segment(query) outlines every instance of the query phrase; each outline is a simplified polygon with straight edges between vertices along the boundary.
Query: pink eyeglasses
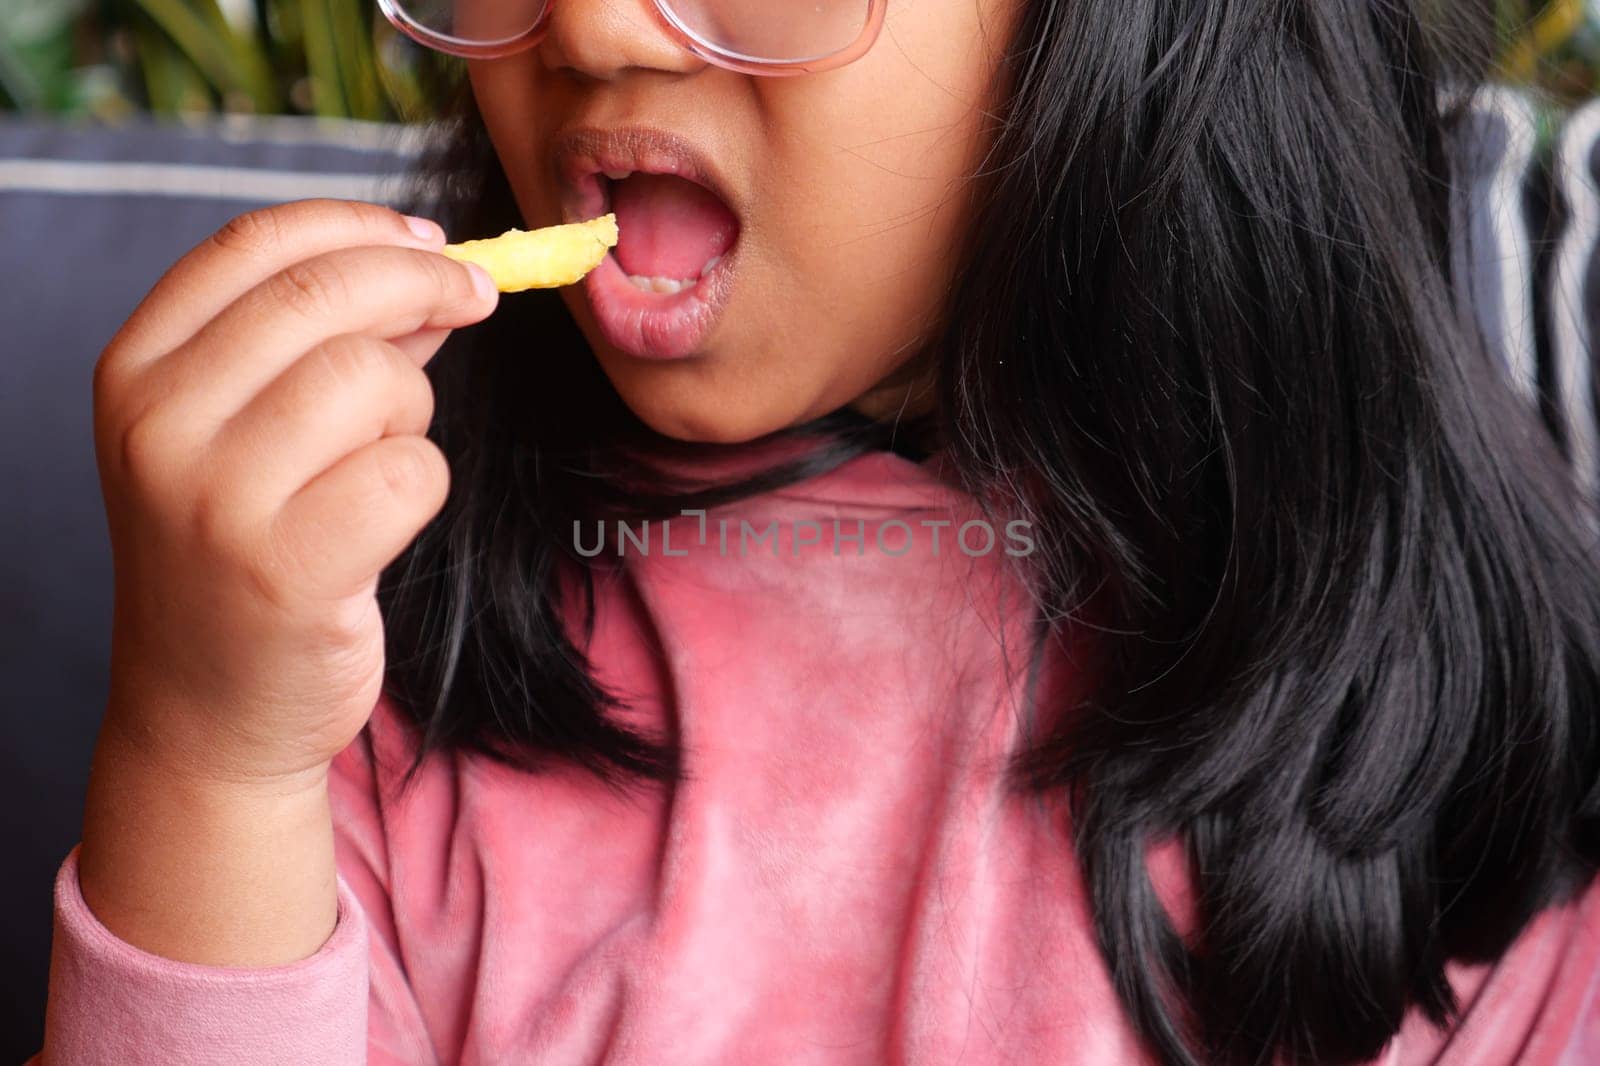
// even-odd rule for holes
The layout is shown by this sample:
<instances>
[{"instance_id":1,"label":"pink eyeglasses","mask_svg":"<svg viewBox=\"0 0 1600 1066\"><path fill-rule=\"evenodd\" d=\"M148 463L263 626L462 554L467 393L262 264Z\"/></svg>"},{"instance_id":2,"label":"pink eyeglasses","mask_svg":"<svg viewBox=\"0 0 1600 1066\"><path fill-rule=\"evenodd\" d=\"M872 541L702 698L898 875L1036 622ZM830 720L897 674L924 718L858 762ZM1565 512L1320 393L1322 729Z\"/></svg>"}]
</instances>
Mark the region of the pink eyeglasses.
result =
<instances>
[{"instance_id":1,"label":"pink eyeglasses","mask_svg":"<svg viewBox=\"0 0 1600 1066\"><path fill-rule=\"evenodd\" d=\"M710 62L729 69L756 75L792 75L834 69L858 59L868 51L881 31L887 0L651 0L659 17L682 46ZM379 9L397 28L425 46L457 56L485 59L507 56L536 45L544 34L553 0L378 0Z\"/></svg>"}]
</instances>

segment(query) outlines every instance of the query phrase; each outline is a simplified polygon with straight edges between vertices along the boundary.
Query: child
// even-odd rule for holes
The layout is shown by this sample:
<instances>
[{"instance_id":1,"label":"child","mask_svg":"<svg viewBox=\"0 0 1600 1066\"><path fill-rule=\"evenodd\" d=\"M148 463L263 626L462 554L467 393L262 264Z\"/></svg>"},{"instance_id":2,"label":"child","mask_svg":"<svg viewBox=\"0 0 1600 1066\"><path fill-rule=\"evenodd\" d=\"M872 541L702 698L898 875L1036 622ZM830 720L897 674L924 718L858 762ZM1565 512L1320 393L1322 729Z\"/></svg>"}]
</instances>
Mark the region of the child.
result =
<instances>
[{"instance_id":1,"label":"child","mask_svg":"<svg viewBox=\"0 0 1600 1066\"><path fill-rule=\"evenodd\" d=\"M1466 85L1488 35L1469 5L1440 5L1314 0L824 0L803 6L734 0L383 0L389 16L424 43L470 57L452 151L432 165L452 239L616 213L621 243L580 287L499 298L481 271L446 259L439 226L367 205L305 202L242 217L174 266L104 353L95 376L97 443L117 568L112 693L96 753L83 840L60 870L46 1063L1505 1063L1600 1062L1600 583L1585 518L1553 444L1497 377L1450 279L1446 90Z\"/></svg>"}]
</instances>

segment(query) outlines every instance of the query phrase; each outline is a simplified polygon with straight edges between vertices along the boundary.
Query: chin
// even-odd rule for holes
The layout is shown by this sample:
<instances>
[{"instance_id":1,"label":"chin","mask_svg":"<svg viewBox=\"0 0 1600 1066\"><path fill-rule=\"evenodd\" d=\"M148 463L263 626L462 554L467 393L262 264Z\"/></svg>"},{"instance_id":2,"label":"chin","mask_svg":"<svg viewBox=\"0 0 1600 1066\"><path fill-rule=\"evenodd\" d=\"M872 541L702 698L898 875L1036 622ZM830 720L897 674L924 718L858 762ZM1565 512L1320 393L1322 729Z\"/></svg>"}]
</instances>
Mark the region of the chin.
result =
<instances>
[{"instance_id":1,"label":"chin","mask_svg":"<svg viewBox=\"0 0 1600 1066\"><path fill-rule=\"evenodd\" d=\"M748 442L785 427L788 423L741 416L724 408L719 410L708 404L698 404L686 407L658 403L638 405L625 395L625 400L643 422L658 433L680 441L714 444L740 444Z\"/></svg>"},{"instance_id":2,"label":"chin","mask_svg":"<svg viewBox=\"0 0 1600 1066\"><path fill-rule=\"evenodd\" d=\"M749 395L730 395L703 382L684 380L668 384L651 374L635 380L612 380L621 398L641 421L657 433L681 441L714 444L740 444L750 442L803 421L811 415L805 409L794 409L786 396L768 396L754 402Z\"/></svg>"}]
</instances>

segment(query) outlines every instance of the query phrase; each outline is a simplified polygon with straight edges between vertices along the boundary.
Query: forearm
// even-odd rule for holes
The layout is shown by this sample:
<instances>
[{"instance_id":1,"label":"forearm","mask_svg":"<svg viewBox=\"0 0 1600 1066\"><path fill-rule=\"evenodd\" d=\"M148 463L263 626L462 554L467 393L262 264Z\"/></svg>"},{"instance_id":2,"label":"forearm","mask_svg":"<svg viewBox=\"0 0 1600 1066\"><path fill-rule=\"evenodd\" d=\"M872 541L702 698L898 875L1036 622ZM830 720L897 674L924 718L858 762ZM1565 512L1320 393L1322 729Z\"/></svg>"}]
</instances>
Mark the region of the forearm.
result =
<instances>
[{"instance_id":1,"label":"forearm","mask_svg":"<svg viewBox=\"0 0 1600 1066\"><path fill-rule=\"evenodd\" d=\"M96 748L88 793L79 867L80 888L91 911L115 936L149 953L182 962L239 967L263 967L292 962L314 954L334 930L337 912L333 835L325 767L295 778L260 782L220 781L156 759L118 731L109 716Z\"/></svg>"}]
</instances>

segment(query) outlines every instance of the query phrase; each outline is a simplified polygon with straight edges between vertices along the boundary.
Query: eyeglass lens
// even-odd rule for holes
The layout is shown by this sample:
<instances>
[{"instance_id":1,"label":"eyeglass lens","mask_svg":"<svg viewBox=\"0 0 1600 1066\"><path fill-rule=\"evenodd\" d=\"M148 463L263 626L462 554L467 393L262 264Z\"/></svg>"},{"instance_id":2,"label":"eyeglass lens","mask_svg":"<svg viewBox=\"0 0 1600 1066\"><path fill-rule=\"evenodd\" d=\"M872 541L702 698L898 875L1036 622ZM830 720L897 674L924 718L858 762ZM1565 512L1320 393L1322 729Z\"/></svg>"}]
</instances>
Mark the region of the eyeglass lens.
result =
<instances>
[{"instance_id":1,"label":"eyeglass lens","mask_svg":"<svg viewBox=\"0 0 1600 1066\"><path fill-rule=\"evenodd\" d=\"M665 14L680 30L720 53L739 59L786 63L827 57L853 45L864 32L869 6L866 0L667 0L661 4ZM513 41L527 33L541 19L549 0L398 0L397 5L414 23L436 36L464 44L489 45Z\"/></svg>"}]
</instances>

